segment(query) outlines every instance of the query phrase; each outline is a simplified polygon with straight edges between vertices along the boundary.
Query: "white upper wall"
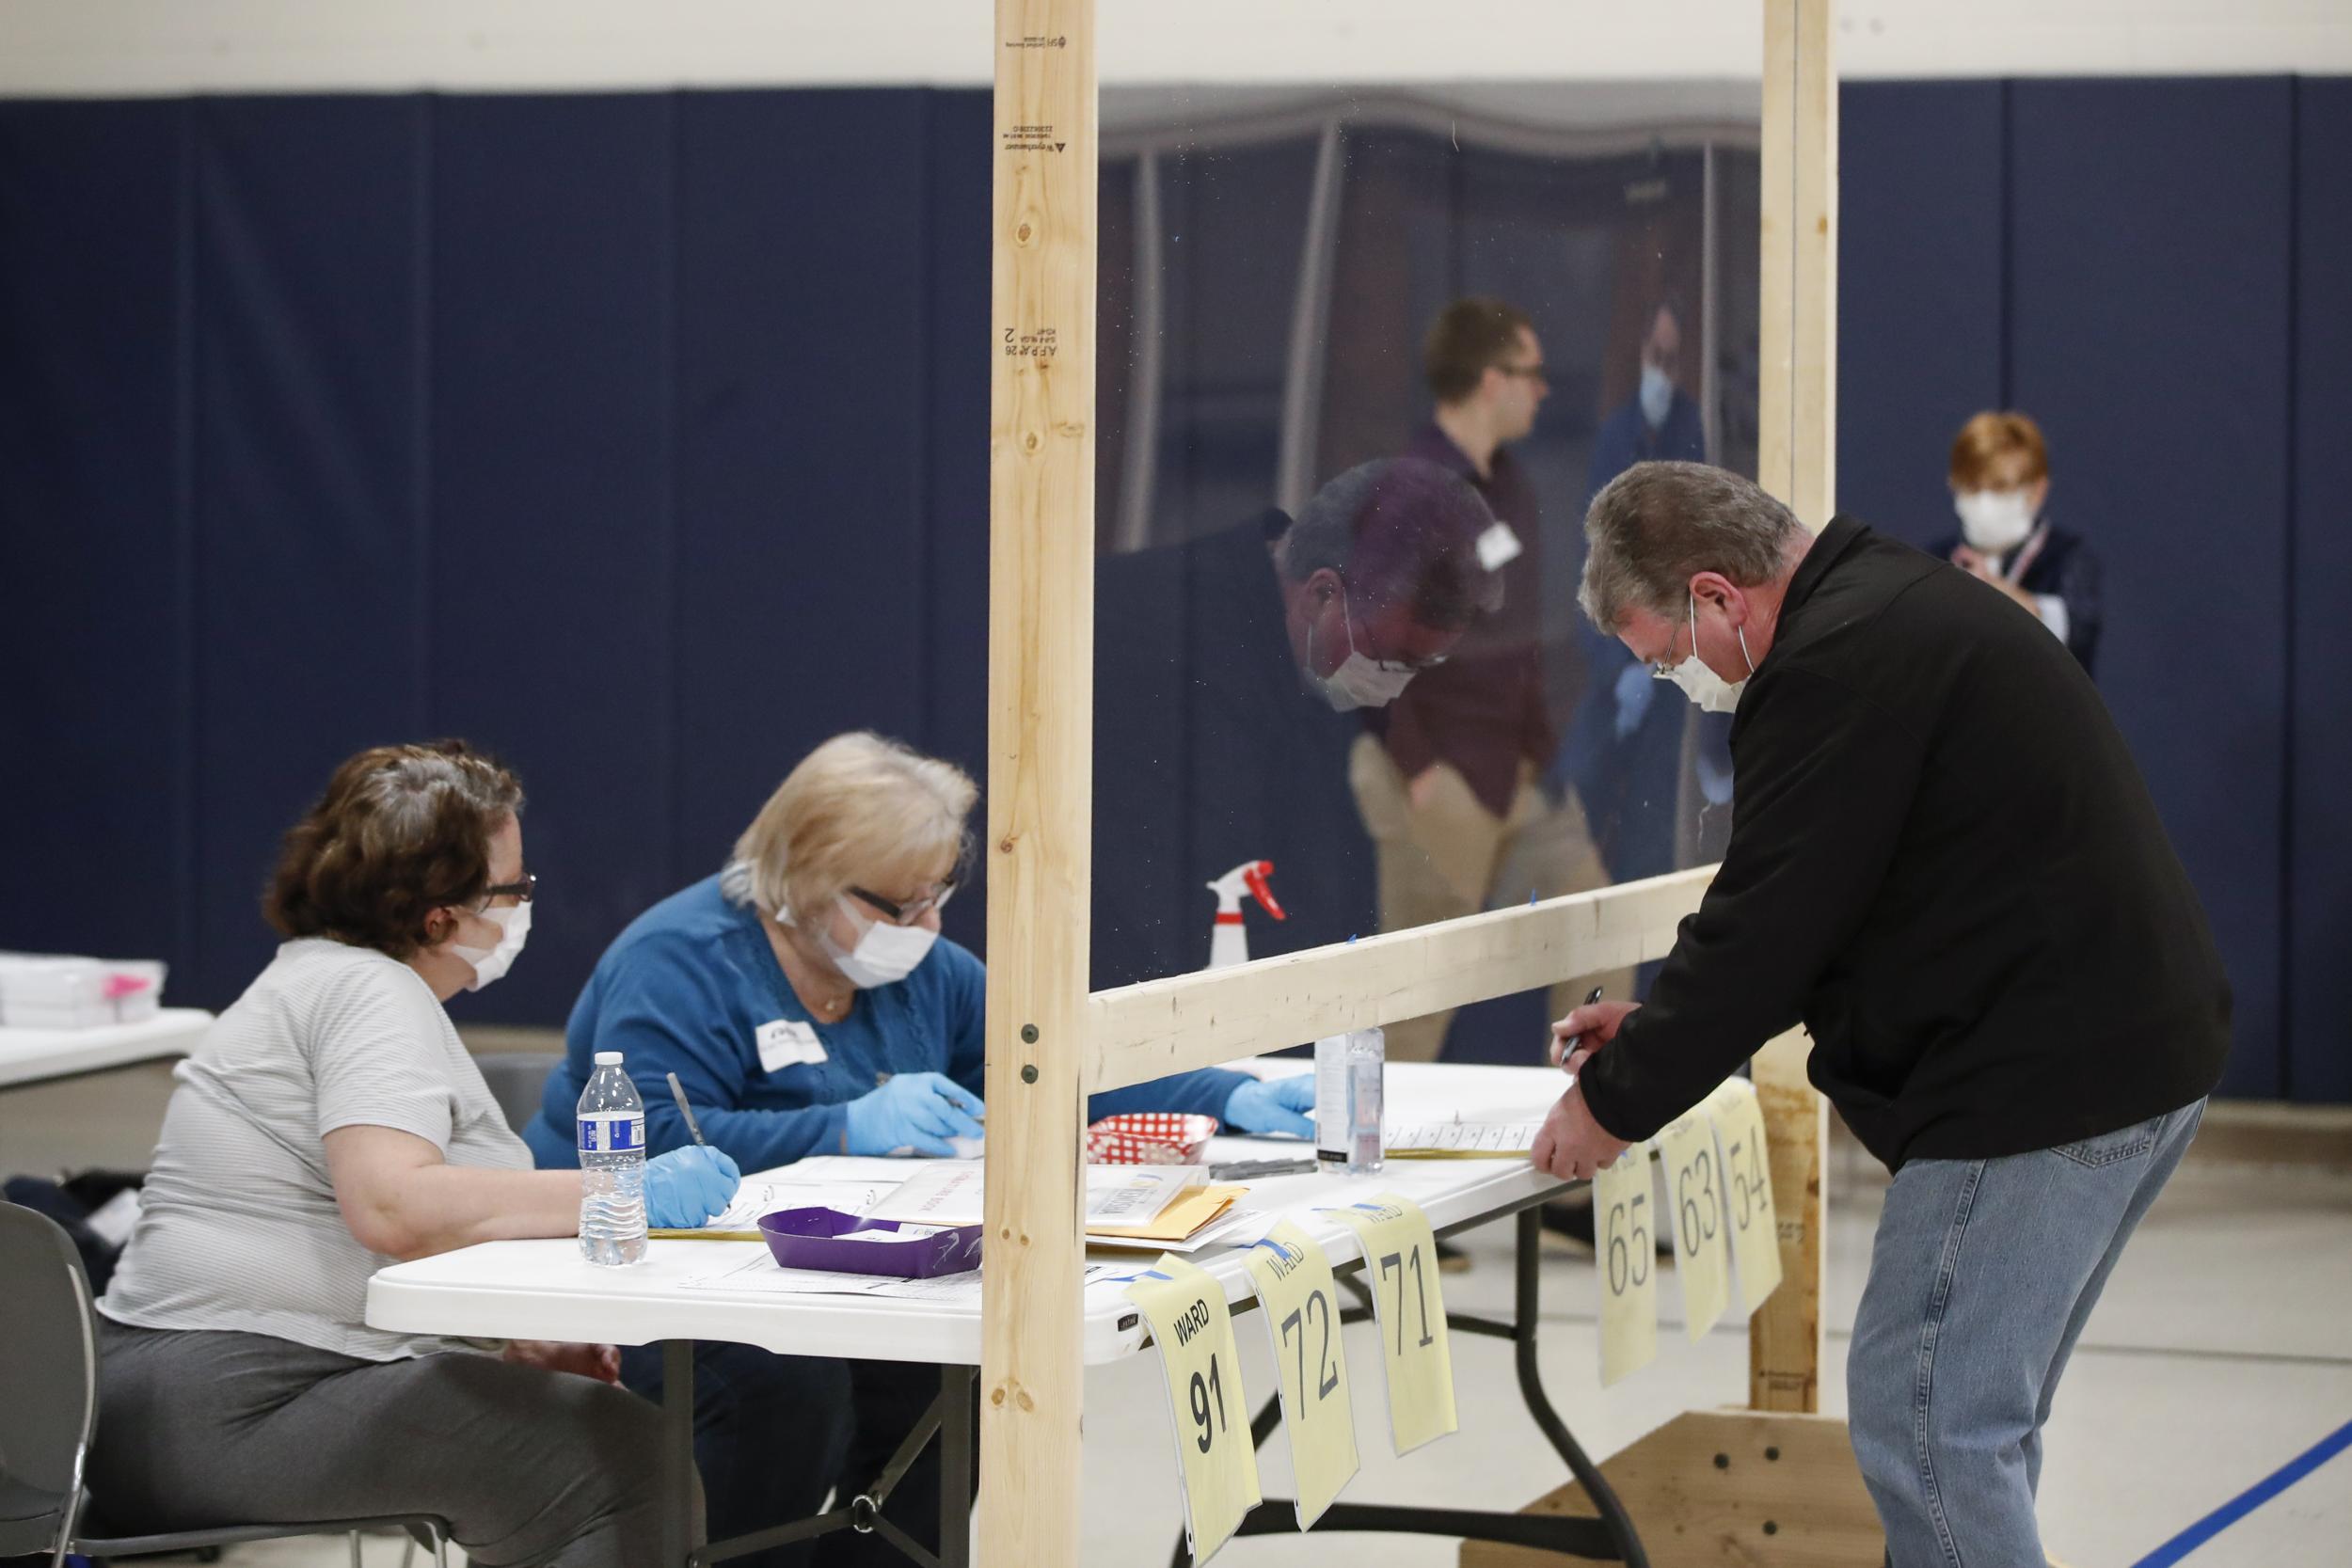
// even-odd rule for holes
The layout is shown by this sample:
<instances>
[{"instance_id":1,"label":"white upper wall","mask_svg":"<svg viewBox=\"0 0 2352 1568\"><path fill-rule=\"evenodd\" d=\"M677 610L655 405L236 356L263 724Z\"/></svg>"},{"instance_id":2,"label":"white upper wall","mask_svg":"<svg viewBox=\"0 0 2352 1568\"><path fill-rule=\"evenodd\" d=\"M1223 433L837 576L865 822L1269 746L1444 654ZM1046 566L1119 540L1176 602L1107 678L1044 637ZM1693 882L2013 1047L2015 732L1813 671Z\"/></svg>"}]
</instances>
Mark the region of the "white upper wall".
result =
<instances>
[{"instance_id":1,"label":"white upper wall","mask_svg":"<svg viewBox=\"0 0 2352 1568\"><path fill-rule=\"evenodd\" d=\"M985 83L993 68L991 0L0 0L0 96L117 96L241 91L600 89L718 86ZM1100 0L1099 68L1105 83L1359 83L1755 77L1759 67L1761 0ZM2352 0L1848 0L1840 8L1840 71L1849 77L2352 71Z\"/></svg>"}]
</instances>

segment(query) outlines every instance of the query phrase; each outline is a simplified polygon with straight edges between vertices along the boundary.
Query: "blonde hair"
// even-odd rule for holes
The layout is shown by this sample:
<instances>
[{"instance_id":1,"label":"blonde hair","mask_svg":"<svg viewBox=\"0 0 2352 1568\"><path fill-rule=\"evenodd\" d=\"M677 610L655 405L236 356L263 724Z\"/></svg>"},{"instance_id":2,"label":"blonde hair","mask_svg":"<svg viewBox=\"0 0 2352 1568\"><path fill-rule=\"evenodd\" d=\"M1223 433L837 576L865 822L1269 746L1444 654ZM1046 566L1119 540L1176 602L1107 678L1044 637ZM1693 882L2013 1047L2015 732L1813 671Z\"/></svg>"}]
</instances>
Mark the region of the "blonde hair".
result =
<instances>
[{"instance_id":1,"label":"blonde hair","mask_svg":"<svg viewBox=\"0 0 2352 1568\"><path fill-rule=\"evenodd\" d=\"M787 776L739 839L722 877L723 895L737 904L752 903L771 917L798 920L815 915L854 882L882 884L894 894L908 881L930 879L959 860L965 845L966 820L978 796L975 783L956 766L870 732L851 732L820 743Z\"/></svg>"}]
</instances>

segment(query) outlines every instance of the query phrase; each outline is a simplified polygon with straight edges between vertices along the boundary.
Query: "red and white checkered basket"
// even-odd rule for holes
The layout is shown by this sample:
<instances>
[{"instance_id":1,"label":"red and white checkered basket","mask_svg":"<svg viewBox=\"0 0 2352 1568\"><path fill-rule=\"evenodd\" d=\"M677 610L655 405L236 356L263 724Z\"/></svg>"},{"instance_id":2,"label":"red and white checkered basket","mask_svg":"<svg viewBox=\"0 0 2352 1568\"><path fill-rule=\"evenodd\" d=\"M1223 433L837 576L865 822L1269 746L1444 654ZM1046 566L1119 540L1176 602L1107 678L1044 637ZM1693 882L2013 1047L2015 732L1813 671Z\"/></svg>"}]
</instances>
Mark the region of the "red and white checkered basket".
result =
<instances>
[{"instance_id":1,"label":"red and white checkered basket","mask_svg":"<svg viewBox=\"0 0 2352 1568\"><path fill-rule=\"evenodd\" d=\"M1218 1119L1201 1113L1137 1112L1105 1117L1089 1125L1085 1138L1089 1163L1106 1164L1168 1164L1199 1163L1210 1138L1219 1130Z\"/></svg>"}]
</instances>

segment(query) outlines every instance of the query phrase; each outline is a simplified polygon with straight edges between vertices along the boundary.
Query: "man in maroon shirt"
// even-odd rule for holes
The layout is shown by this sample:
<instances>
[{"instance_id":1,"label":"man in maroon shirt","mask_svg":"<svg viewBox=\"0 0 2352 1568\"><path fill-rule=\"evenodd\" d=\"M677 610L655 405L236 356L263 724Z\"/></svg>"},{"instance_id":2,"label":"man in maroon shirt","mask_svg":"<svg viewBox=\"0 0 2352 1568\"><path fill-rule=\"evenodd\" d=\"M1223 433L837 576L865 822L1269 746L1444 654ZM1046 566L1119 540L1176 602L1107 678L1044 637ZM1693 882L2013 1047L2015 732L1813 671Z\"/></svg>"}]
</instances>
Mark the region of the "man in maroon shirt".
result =
<instances>
[{"instance_id":1,"label":"man in maroon shirt","mask_svg":"<svg viewBox=\"0 0 2352 1568\"><path fill-rule=\"evenodd\" d=\"M1470 629L1442 666L1427 670L1388 707L1371 710L1350 760L1351 784L1376 850L1381 929L1395 930L1471 913L1495 904L1582 891L1609 882L1573 792L1549 802L1536 783L1557 742L1543 675L1539 512L1532 487L1505 447L1529 434L1547 390L1540 343L1526 314L1499 299L1467 298L1453 302L1434 322L1423 343L1424 374L1436 405L1433 420L1417 434L1405 453L1455 471L1478 490L1498 520L1480 542L1481 557L1504 578L1503 607ZM1446 1011L1390 1025L1386 1046L1392 1060L1435 1060L1453 1015ZM1550 999L1556 1010L1572 1006L1595 981L1629 1000L1629 971L1562 982Z\"/></svg>"}]
</instances>

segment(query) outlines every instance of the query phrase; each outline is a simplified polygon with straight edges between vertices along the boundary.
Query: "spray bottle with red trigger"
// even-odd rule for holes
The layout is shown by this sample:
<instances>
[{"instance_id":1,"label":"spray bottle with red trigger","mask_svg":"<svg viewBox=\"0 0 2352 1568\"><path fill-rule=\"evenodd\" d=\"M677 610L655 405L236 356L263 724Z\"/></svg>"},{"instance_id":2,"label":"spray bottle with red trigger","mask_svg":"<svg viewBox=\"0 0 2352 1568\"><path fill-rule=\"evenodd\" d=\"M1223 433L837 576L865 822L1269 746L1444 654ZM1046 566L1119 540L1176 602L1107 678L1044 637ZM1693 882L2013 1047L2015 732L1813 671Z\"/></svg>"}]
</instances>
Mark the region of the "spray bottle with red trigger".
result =
<instances>
[{"instance_id":1,"label":"spray bottle with red trigger","mask_svg":"<svg viewBox=\"0 0 2352 1568\"><path fill-rule=\"evenodd\" d=\"M1257 860L1238 865L1207 886L1219 899L1211 934L1209 958L1205 967L1210 970L1246 962L1248 958L1246 927L1242 910L1242 897L1247 892L1277 921L1285 920L1287 915L1272 894L1268 879L1275 867L1270 861Z\"/></svg>"}]
</instances>

